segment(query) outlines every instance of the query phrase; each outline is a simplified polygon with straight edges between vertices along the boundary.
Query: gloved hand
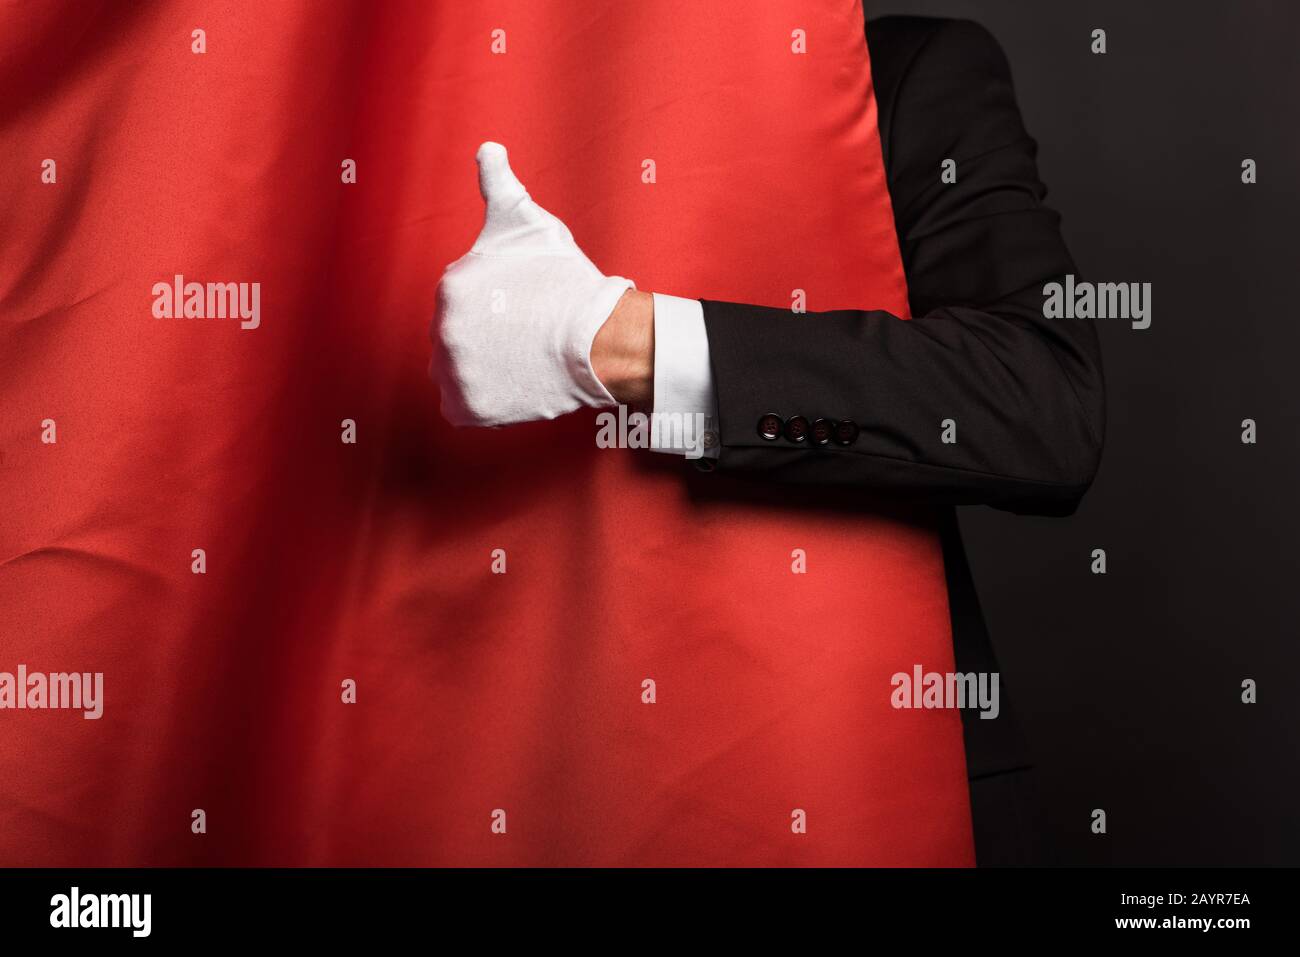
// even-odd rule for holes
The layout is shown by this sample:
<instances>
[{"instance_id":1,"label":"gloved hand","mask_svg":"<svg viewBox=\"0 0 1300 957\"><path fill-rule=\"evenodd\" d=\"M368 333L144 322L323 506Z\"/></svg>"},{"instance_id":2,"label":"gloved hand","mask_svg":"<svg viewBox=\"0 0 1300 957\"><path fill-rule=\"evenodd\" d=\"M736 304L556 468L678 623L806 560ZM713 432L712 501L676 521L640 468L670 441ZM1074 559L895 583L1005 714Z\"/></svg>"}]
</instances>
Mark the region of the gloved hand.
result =
<instances>
[{"instance_id":1,"label":"gloved hand","mask_svg":"<svg viewBox=\"0 0 1300 957\"><path fill-rule=\"evenodd\" d=\"M438 288L437 310L431 331L435 351L430 371L440 384L442 415L455 426L492 426L557 417L585 405L595 407L617 404L592 370L590 355L593 339L625 291L636 286L625 278L604 276L577 246L567 226L534 202L511 170L504 146L487 141L477 150L480 190L486 205L484 228L468 253L446 267Z\"/></svg>"}]
</instances>

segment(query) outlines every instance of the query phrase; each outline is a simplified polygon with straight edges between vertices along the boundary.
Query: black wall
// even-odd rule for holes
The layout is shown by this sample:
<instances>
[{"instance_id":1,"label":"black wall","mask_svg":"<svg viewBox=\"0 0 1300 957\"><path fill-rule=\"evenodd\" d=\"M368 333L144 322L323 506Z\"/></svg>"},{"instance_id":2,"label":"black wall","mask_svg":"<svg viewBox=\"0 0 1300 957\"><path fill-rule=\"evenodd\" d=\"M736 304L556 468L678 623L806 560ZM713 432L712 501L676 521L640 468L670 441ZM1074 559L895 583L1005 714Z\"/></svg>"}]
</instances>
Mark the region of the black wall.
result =
<instances>
[{"instance_id":1,"label":"black wall","mask_svg":"<svg viewBox=\"0 0 1300 957\"><path fill-rule=\"evenodd\" d=\"M1115 0L866 0L867 12L976 19L998 38L1010 60L1026 125L1040 144L1040 169L1084 279L1152 283L1152 326L1141 332L1122 320L1099 320L1108 390L1108 428L1103 466L1080 511L1069 520L1022 518L985 509L959 510L967 546L1006 683L1038 760L1051 848L1060 863L1167 864L1300 864L1300 757L1297 548L1300 537L1300 393L1294 373L1300 361L1300 242L1300 4L1290 0L1236 0L1223 3ZM1107 810L1108 834L1090 834L1091 809ZM1241 443L1241 421L1258 421L1258 445ZM1259 704L1241 703L1244 678L1258 681ZM1108 53L1090 53L1092 29L1106 29ZM1092 549L1106 549L1108 573L1091 574ZM1240 182L1244 158L1257 160L1258 184Z\"/></svg>"}]
</instances>

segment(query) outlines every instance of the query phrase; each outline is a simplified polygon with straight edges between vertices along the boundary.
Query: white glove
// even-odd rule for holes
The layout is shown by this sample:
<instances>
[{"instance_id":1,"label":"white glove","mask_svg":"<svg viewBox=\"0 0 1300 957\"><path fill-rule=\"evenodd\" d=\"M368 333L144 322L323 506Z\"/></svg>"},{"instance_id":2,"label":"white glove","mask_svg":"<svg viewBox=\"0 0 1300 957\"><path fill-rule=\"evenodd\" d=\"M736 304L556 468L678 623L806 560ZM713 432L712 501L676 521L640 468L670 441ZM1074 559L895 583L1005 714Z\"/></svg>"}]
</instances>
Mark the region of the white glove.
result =
<instances>
[{"instance_id":1,"label":"white glove","mask_svg":"<svg viewBox=\"0 0 1300 957\"><path fill-rule=\"evenodd\" d=\"M597 407L617 404L592 370L590 352L594 337L632 282L621 277L605 277L577 246L567 226L534 202L510 168L505 147L488 141L477 150L480 188L486 206L484 227L470 251L447 267L438 287L437 311L431 331L435 349L430 374L440 382L442 415L452 424L462 426L495 426L560 416L584 405Z\"/></svg>"}]
</instances>

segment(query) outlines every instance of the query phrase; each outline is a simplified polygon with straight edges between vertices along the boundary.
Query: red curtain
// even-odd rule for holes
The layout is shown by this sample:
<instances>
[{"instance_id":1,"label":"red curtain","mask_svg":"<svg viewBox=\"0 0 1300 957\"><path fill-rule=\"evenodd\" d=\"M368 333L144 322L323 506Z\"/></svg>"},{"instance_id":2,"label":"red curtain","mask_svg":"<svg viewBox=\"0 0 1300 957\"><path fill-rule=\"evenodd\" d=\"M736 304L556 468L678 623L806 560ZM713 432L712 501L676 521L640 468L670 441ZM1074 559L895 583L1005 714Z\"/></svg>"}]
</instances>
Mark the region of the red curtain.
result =
<instances>
[{"instance_id":1,"label":"red curtain","mask_svg":"<svg viewBox=\"0 0 1300 957\"><path fill-rule=\"evenodd\" d=\"M597 449L595 412L500 431L454 431L439 419L426 338L441 267L468 249L482 221L472 156L481 140L500 140L534 199L564 219L597 266L656 292L788 306L799 288L812 308L907 306L886 190L859 3L707 2L102 2L0 5L0 671L103 673L103 717L50 709L0 710L0 865L972 864L960 720L955 712L892 709L893 673L953 669L941 551L926 514L817 508L815 493L774 489L728 494L728 479L646 451ZM160 286L181 282L259 284L258 318L159 317Z\"/></svg>"}]
</instances>

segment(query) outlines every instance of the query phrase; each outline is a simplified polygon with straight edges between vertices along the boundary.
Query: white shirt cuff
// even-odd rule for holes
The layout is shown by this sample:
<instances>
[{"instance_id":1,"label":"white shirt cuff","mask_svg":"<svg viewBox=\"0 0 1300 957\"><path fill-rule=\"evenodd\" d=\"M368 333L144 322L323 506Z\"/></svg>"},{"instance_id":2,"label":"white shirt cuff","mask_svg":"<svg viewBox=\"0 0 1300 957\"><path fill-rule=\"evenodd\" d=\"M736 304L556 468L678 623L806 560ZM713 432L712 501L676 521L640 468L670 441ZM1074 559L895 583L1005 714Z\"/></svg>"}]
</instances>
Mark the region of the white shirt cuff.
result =
<instances>
[{"instance_id":1,"label":"white shirt cuff","mask_svg":"<svg viewBox=\"0 0 1300 957\"><path fill-rule=\"evenodd\" d=\"M709 344L700 301L654 293L655 364L654 371L654 396L650 447L657 451L684 454L689 458L718 457L717 404L710 361Z\"/></svg>"}]
</instances>

